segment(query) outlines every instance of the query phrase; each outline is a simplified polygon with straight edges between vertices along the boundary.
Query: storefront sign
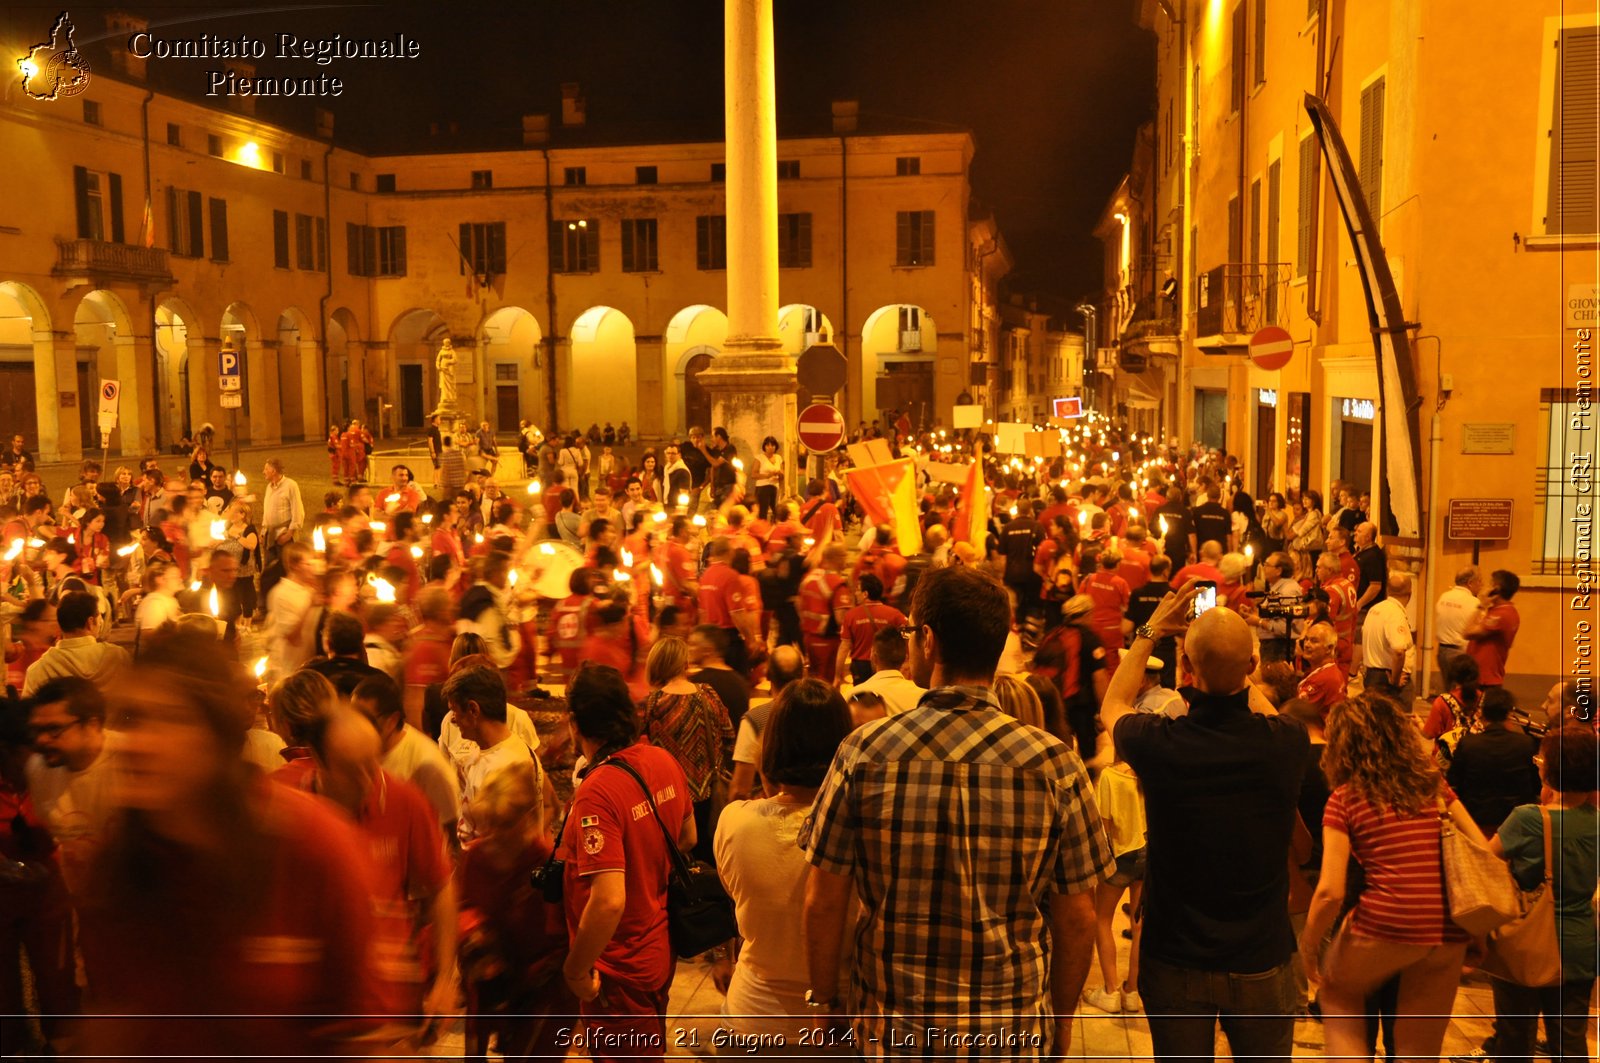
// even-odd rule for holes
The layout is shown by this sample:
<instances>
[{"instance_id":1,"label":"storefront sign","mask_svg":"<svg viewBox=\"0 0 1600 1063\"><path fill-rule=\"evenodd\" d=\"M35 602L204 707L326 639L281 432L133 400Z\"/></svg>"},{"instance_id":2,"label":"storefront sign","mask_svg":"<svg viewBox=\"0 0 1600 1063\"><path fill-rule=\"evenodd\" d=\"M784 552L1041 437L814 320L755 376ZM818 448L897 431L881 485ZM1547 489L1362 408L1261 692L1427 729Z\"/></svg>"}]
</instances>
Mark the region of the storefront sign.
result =
<instances>
[{"instance_id":1,"label":"storefront sign","mask_svg":"<svg viewBox=\"0 0 1600 1063\"><path fill-rule=\"evenodd\" d=\"M1485 423L1464 423L1462 427L1462 441L1461 454L1514 454L1515 423L1483 422Z\"/></svg>"},{"instance_id":2,"label":"storefront sign","mask_svg":"<svg viewBox=\"0 0 1600 1063\"><path fill-rule=\"evenodd\" d=\"M1447 538L1454 540L1508 540L1511 536L1513 499L1477 499L1467 498L1450 500L1447 516Z\"/></svg>"},{"instance_id":3,"label":"storefront sign","mask_svg":"<svg viewBox=\"0 0 1600 1063\"><path fill-rule=\"evenodd\" d=\"M1354 420L1373 421L1375 414L1375 404L1370 400L1344 398L1342 402L1341 409L1343 417Z\"/></svg>"}]
</instances>

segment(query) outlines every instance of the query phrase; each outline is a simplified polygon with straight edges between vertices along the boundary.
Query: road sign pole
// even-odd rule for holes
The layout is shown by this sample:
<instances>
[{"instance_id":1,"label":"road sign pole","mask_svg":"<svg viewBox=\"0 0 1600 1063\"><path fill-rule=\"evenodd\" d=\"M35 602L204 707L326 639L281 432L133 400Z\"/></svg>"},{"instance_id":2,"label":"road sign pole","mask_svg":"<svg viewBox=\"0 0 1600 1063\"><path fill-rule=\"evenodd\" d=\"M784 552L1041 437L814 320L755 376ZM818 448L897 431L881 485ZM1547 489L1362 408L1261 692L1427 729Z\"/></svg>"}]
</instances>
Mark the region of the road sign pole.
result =
<instances>
[{"instance_id":1,"label":"road sign pole","mask_svg":"<svg viewBox=\"0 0 1600 1063\"><path fill-rule=\"evenodd\" d=\"M230 429L232 437L232 461L235 474L239 471L240 465L239 437L238 426L238 407L230 408Z\"/></svg>"}]
</instances>

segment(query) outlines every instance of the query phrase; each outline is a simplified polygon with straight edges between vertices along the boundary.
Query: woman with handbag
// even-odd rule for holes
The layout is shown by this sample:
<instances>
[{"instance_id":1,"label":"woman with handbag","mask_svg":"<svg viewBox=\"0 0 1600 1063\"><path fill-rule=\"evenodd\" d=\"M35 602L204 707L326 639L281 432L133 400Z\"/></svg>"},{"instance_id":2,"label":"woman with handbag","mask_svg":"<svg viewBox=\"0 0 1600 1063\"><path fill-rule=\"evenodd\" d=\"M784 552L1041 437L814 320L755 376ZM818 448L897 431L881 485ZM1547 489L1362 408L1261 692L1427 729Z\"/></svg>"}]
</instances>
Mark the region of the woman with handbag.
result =
<instances>
[{"instance_id":1,"label":"woman with handbag","mask_svg":"<svg viewBox=\"0 0 1600 1063\"><path fill-rule=\"evenodd\" d=\"M1458 833L1487 847L1480 832L1443 780L1419 738L1409 713L1395 700L1370 691L1335 706L1329 713L1323 769L1333 790L1323 814L1324 851L1320 877L1299 945L1309 983L1319 988L1328 1058L1371 1059L1366 998L1397 975L1399 991L1393 1048L1396 1059L1436 1058L1447 1028L1470 935L1453 921L1443 871L1440 807ZM1344 901L1348 863L1352 855L1364 872L1365 888L1325 956L1320 948Z\"/></svg>"},{"instance_id":2,"label":"woman with handbag","mask_svg":"<svg viewBox=\"0 0 1600 1063\"><path fill-rule=\"evenodd\" d=\"M557 845L570 945L562 971L567 985L578 998L586 1029L568 1039L595 1063L613 1059L663 1059L667 1045L665 1016L675 965L668 915L668 881L675 865L666 832L683 852L693 848L697 838L688 782L676 759L668 752L640 740L638 715L623 677L613 667L592 664L581 668L568 688L569 727L587 763L569 808Z\"/></svg>"},{"instance_id":3,"label":"woman with handbag","mask_svg":"<svg viewBox=\"0 0 1600 1063\"><path fill-rule=\"evenodd\" d=\"M1321 495L1314 490L1306 490L1296 509L1296 518L1291 527L1290 552L1295 562L1296 576L1301 579L1315 578L1316 562L1326 544Z\"/></svg>"},{"instance_id":4,"label":"woman with handbag","mask_svg":"<svg viewBox=\"0 0 1600 1063\"><path fill-rule=\"evenodd\" d=\"M712 838L715 826L713 789L730 764L735 735L726 709L716 691L708 685L688 680L689 652L684 639L669 636L658 640L649 652L645 669L650 690L640 706L640 718L648 741L672 754L686 775L699 840L693 854L698 859L713 863Z\"/></svg>"},{"instance_id":5,"label":"woman with handbag","mask_svg":"<svg viewBox=\"0 0 1600 1063\"><path fill-rule=\"evenodd\" d=\"M1502 1063L1527 1063L1533 1055L1537 1014L1545 1014L1550 1056L1559 1063L1588 1063L1587 1027L1600 947L1594 903L1596 881L1600 879L1600 815L1595 806L1595 791L1600 788L1596 735L1591 727L1572 723L1546 734L1541 744L1541 775L1544 787L1540 804L1516 807L1491 841L1491 849L1509 861L1513 876L1524 889L1538 889L1542 882L1551 893L1551 904L1532 904L1528 918L1553 918L1553 934L1544 925L1527 927L1524 954L1507 945L1513 923L1492 935L1484 968L1490 972L1496 1013L1494 1032L1483 1053ZM1557 978L1533 976L1538 985L1520 984L1546 955L1552 944L1560 955Z\"/></svg>"}]
</instances>

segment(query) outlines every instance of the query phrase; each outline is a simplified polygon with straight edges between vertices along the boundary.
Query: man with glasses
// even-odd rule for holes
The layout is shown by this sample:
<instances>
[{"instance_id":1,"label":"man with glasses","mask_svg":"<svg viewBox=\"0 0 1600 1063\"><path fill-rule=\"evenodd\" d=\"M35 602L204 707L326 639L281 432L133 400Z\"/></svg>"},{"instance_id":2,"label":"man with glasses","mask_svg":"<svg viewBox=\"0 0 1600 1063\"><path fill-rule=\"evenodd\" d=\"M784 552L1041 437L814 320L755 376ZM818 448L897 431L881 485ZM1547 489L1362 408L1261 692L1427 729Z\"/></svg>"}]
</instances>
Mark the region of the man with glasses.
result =
<instances>
[{"instance_id":1,"label":"man with glasses","mask_svg":"<svg viewBox=\"0 0 1600 1063\"><path fill-rule=\"evenodd\" d=\"M87 679L69 675L52 679L37 688L28 720L37 756L28 762L28 788L38 815L59 839L65 834L80 836L92 821L101 823L108 808L105 786L109 781L109 759L105 754L105 700L99 688Z\"/></svg>"},{"instance_id":2,"label":"man with glasses","mask_svg":"<svg viewBox=\"0 0 1600 1063\"><path fill-rule=\"evenodd\" d=\"M1299 641L1300 652L1309 667L1308 674L1299 682L1297 695L1315 705L1325 721L1332 706L1346 700L1346 673L1337 659L1338 635L1329 623L1316 623L1309 627Z\"/></svg>"}]
</instances>

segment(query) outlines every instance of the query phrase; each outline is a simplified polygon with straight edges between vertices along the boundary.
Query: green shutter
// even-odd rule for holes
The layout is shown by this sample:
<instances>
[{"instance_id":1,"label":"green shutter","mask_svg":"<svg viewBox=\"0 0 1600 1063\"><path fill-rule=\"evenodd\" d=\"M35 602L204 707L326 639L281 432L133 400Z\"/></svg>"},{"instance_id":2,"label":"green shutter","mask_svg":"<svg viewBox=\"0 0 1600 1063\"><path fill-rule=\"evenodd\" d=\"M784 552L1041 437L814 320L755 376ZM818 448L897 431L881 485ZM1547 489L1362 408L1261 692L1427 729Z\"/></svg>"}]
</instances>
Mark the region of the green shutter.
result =
<instances>
[{"instance_id":1,"label":"green shutter","mask_svg":"<svg viewBox=\"0 0 1600 1063\"><path fill-rule=\"evenodd\" d=\"M1592 234L1600 231L1600 183L1597 179L1597 164L1600 160L1600 49L1600 28L1591 27L1564 31L1559 36L1557 79L1550 136L1551 146L1546 232L1554 233Z\"/></svg>"},{"instance_id":2,"label":"green shutter","mask_svg":"<svg viewBox=\"0 0 1600 1063\"><path fill-rule=\"evenodd\" d=\"M566 228L565 223L559 220L552 220L549 224L548 235L550 270L557 273L566 272L565 247L565 236Z\"/></svg>"},{"instance_id":3,"label":"green shutter","mask_svg":"<svg viewBox=\"0 0 1600 1063\"><path fill-rule=\"evenodd\" d=\"M462 275L466 274L470 263L476 269L475 250L473 246L473 227L471 223L459 223L459 240L458 244L460 264L459 271Z\"/></svg>"},{"instance_id":4,"label":"green shutter","mask_svg":"<svg viewBox=\"0 0 1600 1063\"><path fill-rule=\"evenodd\" d=\"M1319 166L1318 147L1315 136L1306 136L1299 144L1296 277L1307 277L1311 269L1312 237L1316 220L1314 216Z\"/></svg>"},{"instance_id":5,"label":"green shutter","mask_svg":"<svg viewBox=\"0 0 1600 1063\"><path fill-rule=\"evenodd\" d=\"M277 268L287 269L290 265L289 238L289 216L287 212L274 210L273 215L274 249L274 263Z\"/></svg>"},{"instance_id":6,"label":"green shutter","mask_svg":"<svg viewBox=\"0 0 1600 1063\"><path fill-rule=\"evenodd\" d=\"M1383 166L1385 79L1379 78L1360 92L1360 129L1358 174L1374 224L1380 220L1382 211L1382 182Z\"/></svg>"},{"instance_id":7,"label":"green shutter","mask_svg":"<svg viewBox=\"0 0 1600 1063\"><path fill-rule=\"evenodd\" d=\"M600 226L597 218L588 218L586 227L581 234L584 245L584 264L587 271L598 271L600 267ZM504 272L503 250L504 238L504 223L498 226L501 236L502 247L500 272Z\"/></svg>"},{"instance_id":8,"label":"green shutter","mask_svg":"<svg viewBox=\"0 0 1600 1063\"><path fill-rule=\"evenodd\" d=\"M193 257L204 257L203 206L201 194L195 190L184 193L187 197L187 212L189 245L185 253Z\"/></svg>"},{"instance_id":9,"label":"green shutter","mask_svg":"<svg viewBox=\"0 0 1600 1063\"><path fill-rule=\"evenodd\" d=\"M352 276L366 276L362 259L362 241L361 232L363 227L351 222L346 222L347 236L347 273Z\"/></svg>"},{"instance_id":10,"label":"green shutter","mask_svg":"<svg viewBox=\"0 0 1600 1063\"><path fill-rule=\"evenodd\" d=\"M1269 266L1266 277L1267 289L1267 319L1269 324L1278 324L1280 272L1277 267L1280 253L1281 177L1281 159L1271 162L1268 170L1266 216L1266 244L1265 259Z\"/></svg>"},{"instance_id":11,"label":"green shutter","mask_svg":"<svg viewBox=\"0 0 1600 1063\"><path fill-rule=\"evenodd\" d=\"M110 200L111 241L119 244L124 242L124 226L121 176L115 173L109 173L107 194Z\"/></svg>"},{"instance_id":12,"label":"green shutter","mask_svg":"<svg viewBox=\"0 0 1600 1063\"><path fill-rule=\"evenodd\" d=\"M212 247L212 259L221 262L228 262L229 254L226 200L218 198L210 198L208 203L210 216Z\"/></svg>"},{"instance_id":13,"label":"green shutter","mask_svg":"<svg viewBox=\"0 0 1600 1063\"><path fill-rule=\"evenodd\" d=\"M1265 82L1267 27L1267 8L1268 0L1255 0L1255 51L1253 56L1254 84L1260 85Z\"/></svg>"},{"instance_id":14,"label":"green shutter","mask_svg":"<svg viewBox=\"0 0 1600 1063\"><path fill-rule=\"evenodd\" d=\"M79 239L90 239L94 238L90 222L88 196L88 172L86 167L74 166L74 188L77 219L77 233Z\"/></svg>"}]
</instances>

